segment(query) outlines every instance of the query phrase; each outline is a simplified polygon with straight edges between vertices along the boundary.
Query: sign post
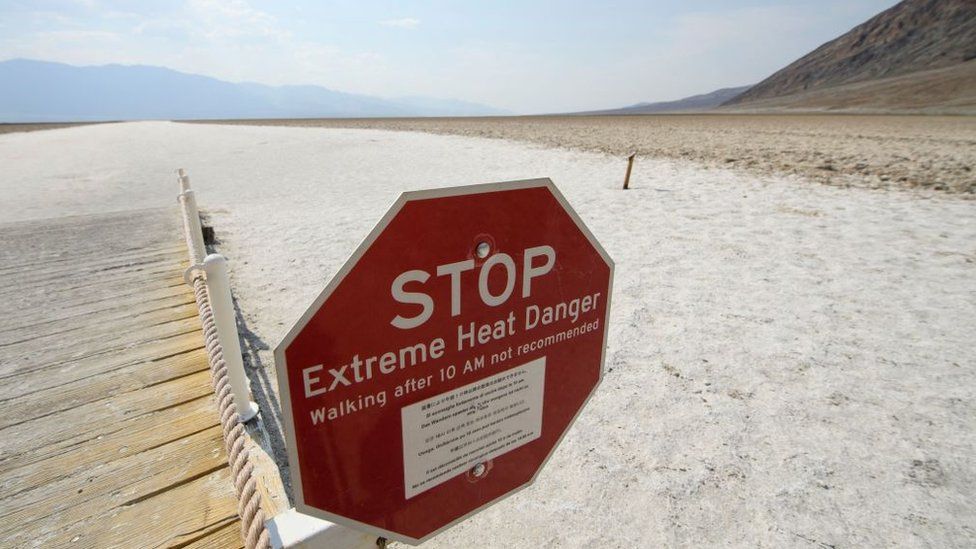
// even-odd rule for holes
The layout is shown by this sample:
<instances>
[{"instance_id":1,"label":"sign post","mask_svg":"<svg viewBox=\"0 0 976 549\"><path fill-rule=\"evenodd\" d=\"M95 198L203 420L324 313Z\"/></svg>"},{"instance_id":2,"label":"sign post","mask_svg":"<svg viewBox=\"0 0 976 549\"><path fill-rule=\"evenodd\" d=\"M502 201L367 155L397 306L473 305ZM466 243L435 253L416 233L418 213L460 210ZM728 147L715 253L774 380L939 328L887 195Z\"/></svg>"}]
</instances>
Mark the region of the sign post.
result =
<instances>
[{"instance_id":1,"label":"sign post","mask_svg":"<svg viewBox=\"0 0 976 549\"><path fill-rule=\"evenodd\" d=\"M299 512L400 541L417 544L532 482L602 378L613 263L549 179L541 179L404 193L276 348L276 364L296 507Z\"/></svg>"}]
</instances>

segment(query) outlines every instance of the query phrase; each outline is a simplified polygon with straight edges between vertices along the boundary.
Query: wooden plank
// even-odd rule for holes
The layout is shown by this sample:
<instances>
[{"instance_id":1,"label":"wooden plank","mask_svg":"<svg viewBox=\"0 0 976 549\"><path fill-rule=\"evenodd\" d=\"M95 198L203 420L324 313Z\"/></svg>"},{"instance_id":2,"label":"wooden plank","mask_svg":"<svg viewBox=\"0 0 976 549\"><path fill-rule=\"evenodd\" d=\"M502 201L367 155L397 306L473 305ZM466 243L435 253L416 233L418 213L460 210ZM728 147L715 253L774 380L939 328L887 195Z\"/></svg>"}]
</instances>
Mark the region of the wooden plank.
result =
<instances>
[{"instance_id":1,"label":"wooden plank","mask_svg":"<svg viewBox=\"0 0 976 549\"><path fill-rule=\"evenodd\" d=\"M74 341L69 341L62 345L14 353L6 358L7 362L0 364L0 379L21 373L30 372L70 363L94 357L100 357L143 344L201 330L199 318L187 318L160 324L151 333L135 327L113 339L84 337Z\"/></svg>"},{"instance_id":2,"label":"wooden plank","mask_svg":"<svg viewBox=\"0 0 976 549\"><path fill-rule=\"evenodd\" d=\"M154 448L86 470L75 469L69 474L45 484L39 484L10 496L0 496L0 511L10 509L0 522L0 536L36 521L56 515L60 521L81 520L97 512L137 501L185 480L225 466L226 459L222 453L223 441L220 426L213 425L201 431ZM92 505L99 501L104 505Z\"/></svg>"},{"instance_id":3,"label":"wooden plank","mask_svg":"<svg viewBox=\"0 0 976 549\"><path fill-rule=\"evenodd\" d=\"M126 347L107 353L57 366L20 372L3 378L0 384L0 405L5 401L16 396L63 385L85 378L102 374L130 366L150 363L178 355L203 346L204 342L202 331L192 331L169 338L148 342L132 347Z\"/></svg>"},{"instance_id":4,"label":"wooden plank","mask_svg":"<svg viewBox=\"0 0 976 549\"><path fill-rule=\"evenodd\" d=\"M146 257L136 257L125 261L117 260L87 267L72 264L70 268L52 271L34 270L21 273L8 273L0 276L5 285L17 285L18 287L34 289L43 288L70 289L76 285L100 283L105 280L117 280L124 276L135 274L158 273L165 269L172 269L186 259L186 254L163 254ZM4 289L0 296L9 291Z\"/></svg>"},{"instance_id":5,"label":"wooden plank","mask_svg":"<svg viewBox=\"0 0 976 549\"><path fill-rule=\"evenodd\" d=\"M198 317L198 309L195 302L139 314L132 314L127 318L119 318L97 322L86 316L83 322L79 321L62 331L48 330L28 336L22 334L19 339L0 343L0 353L9 353L13 355L20 351L30 352L39 346L50 347L67 344L73 345L87 341L93 341L99 339L111 339L121 332L130 329L134 325L145 331L151 331L157 326L170 322Z\"/></svg>"},{"instance_id":6,"label":"wooden plank","mask_svg":"<svg viewBox=\"0 0 976 549\"><path fill-rule=\"evenodd\" d=\"M31 335L23 335L18 339L0 344L0 352L13 356L22 351L30 352L32 348L50 348L58 346L77 345L84 342L105 339L107 334L110 340L120 334L119 330L130 331L152 331L155 326L186 319L199 314L195 303L185 303L180 305L139 314L131 314L129 318L119 318L88 323L88 317L76 321L63 330L37 330Z\"/></svg>"},{"instance_id":7,"label":"wooden plank","mask_svg":"<svg viewBox=\"0 0 976 549\"><path fill-rule=\"evenodd\" d=\"M81 255L99 258L134 250L167 247L178 248L182 240L179 236L178 219L168 219L167 211L153 219L112 219L112 214L102 216L94 222L82 222L76 217L40 220L32 220L11 224L0 224L0 233L16 244L4 249L2 257L10 259L5 265L17 266L32 262L40 264L62 258ZM45 246L31 245L42 240ZM64 221L60 226L54 226L56 221ZM154 221L156 226L145 226ZM104 233L117 233L110 236ZM90 238L97 235L102 238ZM176 208L168 211L176 212Z\"/></svg>"},{"instance_id":8,"label":"wooden plank","mask_svg":"<svg viewBox=\"0 0 976 549\"><path fill-rule=\"evenodd\" d=\"M0 279L34 273L40 275L69 275L80 270L92 271L117 265L123 265L133 261L155 260L165 258L170 258L175 262L186 261L188 257L185 244L168 248L147 249L144 247L136 248L131 251L106 255L93 255L86 253L70 253L61 257L59 263L45 266L36 262L26 263L18 267L12 266L0 267Z\"/></svg>"},{"instance_id":9,"label":"wooden plank","mask_svg":"<svg viewBox=\"0 0 976 549\"><path fill-rule=\"evenodd\" d=\"M47 445L73 438L91 438L90 434L97 431L101 425L120 421L176 405L212 393L209 371L204 371L155 386L153 391L138 391L124 394L110 401L85 404L69 410L48 415L41 418L0 429L0 451L4 457L35 451Z\"/></svg>"},{"instance_id":10,"label":"wooden plank","mask_svg":"<svg viewBox=\"0 0 976 549\"><path fill-rule=\"evenodd\" d=\"M209 367L206 350L201 347L182 354L149 364L141 363L114 370L109 374L88 377L49 389L21 395L1 403L7 412L0 415L0 429L91 403L96 403L115 398L124 393L147 388L178 378L203 371L209 371Z\"/></svg>"},{"instance_id":11,"label":"wooden plank","mask_svg":"<svg viewBox=\"0 0 976 549\"><path fill-rule=\"evenodd\" d=\"M268 454L261 446L255 444L248 453L254 468L254 475L257 487L261 497L261 506L267 516L272 517L287 510L290 506L287 494L281 479L280 471L273 457Z\"/></svg>"},{"instance_id":12,"label":"wooden plank","mask_svg":"<svg viewBox=\"0 0 976 549\"><path fill-rule=\"evenodd\" d=\"M203 549L216 547L232 549L241 549L244 545L242 537L240 520L236 517L230 520L225 523L219 524L210 530L203 532L200 536L195 539L174 544L174 547L181 547L184 549Z\"/></svg>"},{"instance_id":13,"label":"wooden plank","mask_svg":"<svg viewBox=\"0 0 976 549\"><path fill-rule=\"evenodd\" d=\"M100 326L104 324L129 319L135 320L143 315L160 312L172 308L189 305L196 307L195 299L188 295L179 295L146 302L142 302L126 308L114 308L83 314L83 319L76 316L65 319L56 319L30 325L0 329L0 344L9 344L30 338L39 334L67 334L73 331L85 329L90 325Z\"/></svg>"},{"instance_id":14,"label":"wooden plank","mask_svg":"<svg viewBox=\"0 0 976 549\"><path fill-rule=\"evenodd\" d=\"M0 326L7 327L23 325L25 319L34 322L59 317L72 310L85 311L92 311L114 306L125 301L131 302L139 298L148 299L155 295L174 295L187 289L181 275L173 274L172 276L149 281L139 281L114 287L108 287L75 293L68 295L58 295L53 301L44 301L52 296L38 298L33 296L15 297L4 303L0 312L5 316Z\"/></svg>"},{"instance_id":15,"label":"wooden plank","mask_svg":"<svg viewBox=\"0 0 976 549\"><path fill-rule=\"evenodd\" d=\"M86 227L100 229L105 227L122 226L129 228L133 226L145 228L149 221L162 221L174 222L171 218L171 212L178 212L177 207L154 207L109 213L82 214L35 220L30 220L7 222L0 223L0 231L21 231L30 236L42 231L49 232L61 232L74 233L80 228Z\"/></svg>"},{"instance_id":16,"label":"wooden plank","mask_svg":"<svg viewBox=\"0 0 976 549\"><path fill-rule=\"evenodd\" d=\"M182 507L192 515L199 512L198 524L208 524L215 519L222 520L236 514L236 501L226 465L220 426L214 426L201 432L91 470L81 470L61 479L18 494L0 501L0 546L5 539L17 544L20 540L18 534L27 530L47 532L58 532L86 519L108 520L112 523L113 510L127 512L139 506L142 514L138 523L127 529L126 535L137 536L140 530L153 529L160 518L179 514L175 508L160 507L158 500L148 505L139 505L158 496L169 498L166 494L179 492L195 479L211 477L213 473L227 484L220 486L207 486L208 490L180 502L176 507ZM213 517L211 507L219 507L222 514Z\"/></svg>"},{"instance_id":17,"label":"wooden plank","mask_svg":"<svg viewBox=\"0 0 976 549\"><path fill-rule=\"evenodd\" d=\"M115 257L110 253L100 253L98 256L86 253L80 253L76 250L61 254L56 261L47 262L31 260L19 265L5 265L0 268L0 279L5 280L14 277L20 277L34 273L45 276L62 273L69 274L76 272L80 269L91 270L123 264L129 261L145 258L151 259L172 258L173 262L186 262L188 257L185 245L170 249L151 246L144 246L125 251ZM8 236L1 232L0 236ZM26 259L20 256L19 260Z\"/></svg>"},{"instance_id":18,"label":"wooden plank","mask_svg":"<svg viewBox=\"0 0 976 549\"><path fill-rule=\"evenodd\" d=\"M213 531L215 526L225 526L232 522L240 530L237 514L236 502L228 469L224 468L157 495L150 499L128 506L115 509L105 516L82 523L76 523L46 539L51 546L126 547L179 547L186 543L196 541L200 535ZM201 546L217 548L242 546L240 540L227 546L217 544L227 536L214 537L214 544L204 542Z\"/></svg>"},{"instance_id":19,"label":"wooden plank","mask_svg":"<svg viewBox=\"0 0 976 549\"><path fill-rule=\"evenodd\" d=\"M71 286L32 287L27 285L19 286L22 291L0 296L5 308L25 312L31 315L44 312L34 307L60 307L62 303L93 302L115 299L121 295L128 295L140 290L143 291L167 287L182 281L182 270L174 265L154 273L135 273L131 276L120 277Z\"/></svg>"},{"instance_id":20,"label":"wooden plank","mask_svg":"<svg viewBox=\"0 0 976 549\"><path fill-rule=\"evenodd\" d=\"M135 260L125 263L118 263L88 270L78 269L66 274L44 274L31 272L18 275L7 275L0 278L7 284L15 284L22 288L34 291L45 289L56 291L66 291L83 287L122 281L126 278L144 277L165 272L172 274L185 258L179 258L174 255L150 260ZM4 288L4 294L10 291Z\"/></svg>"},{"instance_id":21,"label":"wooden plank","mask_svg":"<svg viewBox=\"0 0 976 549\"><path fill-rule=\"evenodd\" d=\"M211 395L204 395L193 400L168 408L116 423L99 425L97 429L87 434L67 438L28 453L0 458L0 493L11 495L60 478L76 470L92 468L190 435L204 428L219 424Z\"/></svg>"},{"instance_id":22,"label":"wooden plank","mask_svg":"<svg viewBox=\"0 0 976 549\"><path fill-rule=\"evenodd\" d=\"M12 270L50 266L60 264L65 265L79 258L100 259L143 250L165 250L181 251L182 237L177 209L162 209L150 216L121 216L114 214L95 216L88 220L71 217L0 225L0 233L7 245L0 249L0 274ZM44 242L44 246L37 246L36 242Z\"/></svg>"},{"instance_id":23,"label":"wooden plank","mask_svg":"<svg viewBox=\"0 0 976 549\"><path fill-rule=\"evenodd\" d=\"M160 287L183 273L176 263L167 263L145 269L137 268L114 276L92 276L74 280L53 281L46 283L22 283L15 281L7 282L4 286L12 289L0 291L0 298L3 302L20 305L31 304L57 303L64 299L93 294L108 297L112 296L120 290L135 287Z\"/></svg>"},{"instance_id":24,"label":"wooden plank","mask_svg":"<svg viewBox=\"0 0 976 549\"><path fill-rule=\"evenodd\" d=\"M165 285L161 284L155 289L142 288L126 293L120 293L110 300L88 297L71 300L65 300L48 309L31 311L30 315L16 315L0 316L0 332L31 327L40 327L48 323L76 319L83 316L109 311L118 311L144 304L151 304L156 301L177 297L193 299L192 294L187 294L187 289L182 278L167 280Z\"/></svg>"}]
</instances>

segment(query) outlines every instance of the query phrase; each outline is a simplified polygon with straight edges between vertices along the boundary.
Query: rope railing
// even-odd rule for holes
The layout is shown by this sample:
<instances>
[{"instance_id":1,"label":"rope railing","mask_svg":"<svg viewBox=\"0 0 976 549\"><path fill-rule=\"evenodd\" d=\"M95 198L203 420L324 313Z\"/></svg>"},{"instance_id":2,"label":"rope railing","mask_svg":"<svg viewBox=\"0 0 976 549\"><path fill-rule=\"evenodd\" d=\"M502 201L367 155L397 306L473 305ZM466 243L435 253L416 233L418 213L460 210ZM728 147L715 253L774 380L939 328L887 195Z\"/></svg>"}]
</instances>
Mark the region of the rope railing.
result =
<instances>
[{"instance_id":1,"label":"rope railing","mask_svg":"<svg viewBox=\"0 0 976 549\"><path fill-rule=\"evenodd\" d=\"M261 507L261 499L253 473L254 467L249 458L249 447L254 444L243 422L254 416L255 410L248 399L246 378L241 364L228 356L234 364L228 364L222 343L219 329L212 301L224 297L212 294L213 290L208 283L208 275L217 269L216 275L226 277L224 259L218 255L204 258L205 250L195 198L189 187L189 181L182 169L178 174L181 192L179 198L186 239L191 265L183 277L193 288L200 316L225 447L236 493L243 537L246 549L266 549L270 547L269 535L265 525L266 516ZM236 328L233 334L236 345L230 345L231 350L238 347ZM236 366L240 372L229 371ZM230 293L225 284L224 292Z\"/></svg>"}]
</instances>

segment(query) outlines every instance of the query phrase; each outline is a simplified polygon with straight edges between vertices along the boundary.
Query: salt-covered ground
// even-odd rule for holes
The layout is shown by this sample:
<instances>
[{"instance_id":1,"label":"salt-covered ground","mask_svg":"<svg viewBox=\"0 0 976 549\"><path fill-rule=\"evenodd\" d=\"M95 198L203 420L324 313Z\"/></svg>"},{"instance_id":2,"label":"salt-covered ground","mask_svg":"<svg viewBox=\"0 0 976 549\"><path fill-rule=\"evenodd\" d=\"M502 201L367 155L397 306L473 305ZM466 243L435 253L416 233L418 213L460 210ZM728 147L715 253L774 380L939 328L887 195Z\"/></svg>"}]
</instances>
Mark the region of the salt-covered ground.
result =
<instances>
[{"instance_id":1,"label":"salt-covered ground","mask_svg":"<svg viewBox=\"0 0 976 549\"><path fill-rule=\"evenodd\" d=\"M535 485L430 541L430 547L640 547L718 545L776 547L963 547L976 545L976 349L976 204L951 197L828 187L797 179L763 178L672 161L640 161L628 192L619 190L624 164L620 158L482 139L378 131L142 123L95 126L0 136L0 222L174 204L174 167L185 167L230 261L250 350L273 347L401 190L547 176L553 179L616 262L606 379ZM271 351L257 351L261 363L272 369ZM256 373L256 387L275 376Z\"/></svg>"}]
</instances>

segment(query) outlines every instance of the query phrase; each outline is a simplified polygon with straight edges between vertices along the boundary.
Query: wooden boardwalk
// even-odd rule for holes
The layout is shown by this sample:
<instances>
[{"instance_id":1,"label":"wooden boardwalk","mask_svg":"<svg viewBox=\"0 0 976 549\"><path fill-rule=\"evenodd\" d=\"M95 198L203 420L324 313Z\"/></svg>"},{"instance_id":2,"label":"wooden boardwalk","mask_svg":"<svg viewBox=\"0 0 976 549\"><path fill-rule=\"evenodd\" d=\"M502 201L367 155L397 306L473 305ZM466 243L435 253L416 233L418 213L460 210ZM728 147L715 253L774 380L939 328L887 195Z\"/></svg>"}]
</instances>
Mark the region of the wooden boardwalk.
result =
<instances>
[{"instance_id":1,"label":"wooden boardwalk","mask_svg":"<svg viewBox=\"0 0 976 549\"><path fill-rule=\"evenodd\" d=\"M193 294L180 278L188 260L176 208L6 224L0 224L0 547L242 547L236 503L211 389L207 359Z\"/></svg>"}]
</instances>

